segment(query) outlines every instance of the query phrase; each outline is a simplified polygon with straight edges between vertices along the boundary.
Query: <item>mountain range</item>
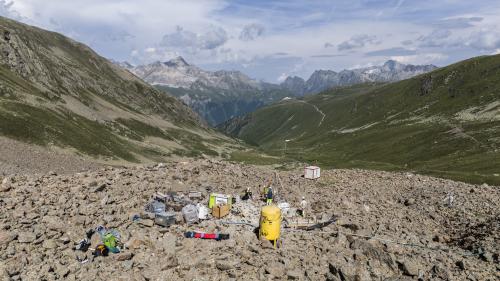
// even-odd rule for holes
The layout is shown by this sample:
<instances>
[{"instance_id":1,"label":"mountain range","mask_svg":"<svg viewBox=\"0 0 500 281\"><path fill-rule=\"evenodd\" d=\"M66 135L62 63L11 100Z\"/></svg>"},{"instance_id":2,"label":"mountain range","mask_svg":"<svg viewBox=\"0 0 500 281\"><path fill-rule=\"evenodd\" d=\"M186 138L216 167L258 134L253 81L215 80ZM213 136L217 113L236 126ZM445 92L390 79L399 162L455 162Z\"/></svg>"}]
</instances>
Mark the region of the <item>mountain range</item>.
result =
<instances>
[{"instance_id":1,"label":"mountain range","mask_svg":"<svg viewBox=\"0 0 500 281\"><path fill-rule=\"evenodd\" d=\"M330 88L369 82L390 82L397 81L427 72L437 68L432 65L419 66L402 64L395 61L388 61L383 65L337 72L329 70L316 70L307 81L297 76L289 77L279 85L255 80L238 71L207 71L188 63L181 57L178 57L166 62L156 62L151 64L135 66L126 62L116 63L150 84L173 93L202 116L210 125L217 125L231 118L249 113L263 106L280 100L285 97L300 96L317 93Z\"/></svg>"},{"instance_id":2,"label":"mountain range","mask_svg":"<svg viewBox=\"0 0 500 281\"><path fill-rule=\"evenodd\" d=\"M169 155L199 155L203 154L218 155L220 144L231 142L228 138L208 127L191 109L174 97L151 86L135 76L103 58L86 46L60 34L47 31L0 17L0 100L0 136L38 145L58 147L78 153L107 160L123 160L137 162L162 159Z\"/></svg>"},{"instance_id":3,"label":"mountain range","mask_svg":"<svg viewBox=\"0 0 500 281\"><path fill-rule=\"evenodd\" d=\"M402 81L388 84L368 83L328 90L319 94L285 100L262 108L250 114L233 119L219 126L220 129L255 146L258 151L277 156L334 167L352 167L391 170L408 170L471 182L500 184L500 55L474 58L445 67Z\"/></svg>"},{"instance_id":4,"label":"mountain range","mask_svg":"<svg viewBox=\"0 0 500 281\"><path fill-rule=\"evenodd\" d=\"M389 60L381 66L374 66L349 70L344 70L337 72L330 70L318 70L313 73L307 81L297 76L287 77L285 81L280 84L281 88L288 90L299 96L307 94L313 94L321 92L330 88L339 87L371 82L376 82L383 83L399 81L413 77L417 75L429 72L437 68L435 65L419 65L403 64L393 60Z\"/></svg>"},{"instance_id":5,"label":"mountain range","mask_svg":"<svg viewBox=\"0 0 500 281\"><path fill-rule=\"evenodd\" d=\"M254 80L239 71L207 71L193 65L188 64L181 56L166 62L156 62L151 64L135 66L125 62L117 64L131 72L150 84L161 90L167 91L180 99L198 113L211 125L217 125L233 117L248 113L265 105L281 99L292 94L287 91L283 91L279 86Z\"/></svg>"}]
</instances>

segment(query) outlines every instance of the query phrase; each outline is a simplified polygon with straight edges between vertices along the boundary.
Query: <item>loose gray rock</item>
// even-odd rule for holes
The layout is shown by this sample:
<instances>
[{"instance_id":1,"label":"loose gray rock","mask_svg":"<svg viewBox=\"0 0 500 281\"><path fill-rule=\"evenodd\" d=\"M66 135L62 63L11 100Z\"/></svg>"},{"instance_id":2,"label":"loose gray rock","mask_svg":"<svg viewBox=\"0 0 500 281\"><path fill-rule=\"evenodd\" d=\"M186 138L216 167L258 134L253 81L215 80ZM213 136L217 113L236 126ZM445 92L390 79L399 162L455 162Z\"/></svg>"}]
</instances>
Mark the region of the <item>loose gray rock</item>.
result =
<instances>
[{"instance_id":1,"label":"loose gray rock","mask_svg":"<svg viewBox=\"0 0 500 281\"><path fill-rule=\"evenodd\" d=\"M95 188L94 188L93 192L95 193L105 191L103 190L107 187L106 183L103 183L99 185Z\"/></svg>"},{"instance_id":2,"label":"loose gray rock","mask_svg":"<svg viewBox=\"0 0 500 281\"><path fill-rule=\"evenodd\" d=\"M126 260L121 263L121 265L124 270L128 270L132 269L134 265L134 261L132 260Z\"/></svg>"},{"instance_id":3,"label":"loose gray rock","mask_svg":"<svg viewBox=\"0 0 500 281\"><path fill-rule=\"evenodd\" d=\"M36 235L34 233L30 232L23 232L18 234L18 242L21 243L31 243L35 241L36 239Z\"/></svg>"},{"instance_id":4,"label":"loose gray rock","mask_svg":"<svg viewBox=\"0 0 500 281\"><path fill-rule=\"evenodd\" d=\"M463 260L459 260L455 262L455 265L462 270L465 270L465 264Z\"/></svg>"},{"instance_id":5,"label":"loose gray rock","mask_svg":"<svg viewBox=\"0 0 500 281\"><path fill-rule=\"evenodd\" d=\"M464 280L473 275L474 280L487 280L498 271L497 215L500 208L500 188L492 186L470 190L473 185L418 175L407 178L404 173L356 170L324 170L321 178L316 181L302 179L303 167L298 166L289 170L276 170L269 166L252 166L205 159L180 161L168 163L167 168L153 169L154 165L119 168L115 167L101 168L76 174L65 174L58 171L59 176L20 175L12 177L11 188L0 196L0 267L4 265L15 275L7 279L20 280L56 279L73 280L101 279L112 280L118 278L140 280L200 280L205 279L266 280L270 278L298 280L447 280ZM283 185L277 188L277 202L288 202L292 208L297 208L305 191L310 207L306 220L321 221L336 214L340 220L319 232L282 228L279 247L274 248L269 240L263 249L254 228L247 225L226 225L221 221L243 221L255 226L259 224L260 210L265 203L257 198L263 184L278 172ZM175 195L175 199L166 203L173 212L185 205L190 191L200 191L204 196L198 203L206 204L210 192L241 196L249 186L256 199L233 204L229 215L222 220L209 218L189 227L181 222L168 227L153 225L152 217L143 216L144 207L155 193ZM90 252L75 251L73 247L99 224L118 231L125 246L121 253L92 259ZM229 233L231 239L222 241L183 238L185 231L202 231L208 233ZM465 196L452 208L444 208L442 200L449 190ZM475 256L463 256L464 252L481 252L492 253L493 262L486 262ZM419 206L402 207L405 198L416 198ZM96 232L91 238L91 249L103 241ZM407 245L412 244L444 249L440 251ZM103 182L106 187L98 193L91 192ZM182 184L172 180L174 174L183 180ZM142 218L135 223L132 219L136 213ZM89 260L81 265L76 256ZM456 261L463 261L465 269ZM378 238L371 239L356 235Z\"/></svg>"},{"instance_id":6,"label":"loose gray rock","mask_svg":"<svg viewBox=\"0 0 500 281\"><path fill-rule=\"evenodd\" d=\"M404 203L405 206L411 206L415 204L415 199L411 198L407 199L406 199Z\"/></svg>"},{"instance_id":7,"label":"loose gray rock","mask_svg":"<svg viewBox=\"0 0 500 281\"><path fill-rule=\"evenodd\" d=\"M276 262L270 262L265 268L265 272L272 275L276 277L280 277L285 275L285 267L282 263Z\"/></svg>"},{"instance_id":8,"label":"loose gray rock","mask_svg":"<svg viewBox=\"0 0 500 281\"><path fill-rule=\"evenodd\" d=\"M406 259L407 260L399 261L398 262L404 274L410 276L417 276L419 273L419 265L414 261Z\"/></svg>"},{"instance_id":9,"label":"loose gray rock","mask_svg":"<svg viewBox=\"0 0 500 281\"><path fill-rule=\"evenodd\" d=\"M298 269L294 269L292 270L288 270L286 274L289 280L300 280L304 276L303 272Z\"/></svg>"},{"instance_id":10,"label":"loose gray rock","mask_svg":"<svg viewBox=\"0 0 500 281\"><path fill-rule=\"evenodd\" d=\"M492 262L494 261L493 256L493 254L491 252L485 251L480 255L481 259L487 262Z\"/></svg>"},{"instance_id":11,"label":"loose gray rock","mask_svg":"<svg viewBox=\"0 0 500 281\"><path fill-rule=\"evenodd\" d=\"M132 259L133 255L133 253L129 252L125 252L127 253L121 253L114 255L115 259L118 261L124 261Z\"/></svg>"},{"instance_id":12,"label":"loose gray rock","mask_svg":"<svg viewBox=\"0 0 500 281\"><path fill-rule=\"evenodd\" d=\"M231 262L226 260L224 261L216 261L216 268L222 271L225 271L230 270L234 268L234 264Z\"/></svg>"},{"instance_id":13,"label":"loose gray rock","mask_svg":"<svg viewBox=\"0 0 500 281\"><path fill-rule=\"evenodd\" d=\"M143 226L150 227L154 226L154 221L150 219L140 219L138 223Z\"/></svg>"},{"instance_id":14,"label":"loose gray rock","mask_svg":"<svg viewBox=\"0 0 500 281\"><path fill-rule=\"evenodd\" d=\"M10 242L16 238L17 237L13 234L7 231L0 231L0 246L9 244Z\"/></svg>"},{"instance_id":15,"label":"loose gray rock","mask_svg":"<svg viewBox=\"0 0 500 281\"><path fill-rule=\"evenodd\" d=\"M47 240L43 241L42 246L46 249L53 249L57 248L57 244L54 240L50 239L51 240Z\"/></svg>"}]
</instances>

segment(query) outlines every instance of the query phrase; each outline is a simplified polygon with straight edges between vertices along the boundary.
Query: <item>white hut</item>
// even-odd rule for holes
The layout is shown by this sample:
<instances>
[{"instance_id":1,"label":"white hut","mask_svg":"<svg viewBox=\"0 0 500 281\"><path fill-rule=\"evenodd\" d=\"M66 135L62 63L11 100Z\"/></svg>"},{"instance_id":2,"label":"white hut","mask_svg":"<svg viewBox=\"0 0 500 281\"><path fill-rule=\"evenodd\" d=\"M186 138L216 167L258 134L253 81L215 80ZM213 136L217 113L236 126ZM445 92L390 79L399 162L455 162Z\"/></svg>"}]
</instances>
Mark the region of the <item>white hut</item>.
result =
<instances>
[{"instance_id":1,"label":"white hut","mask_svg":"<svg viewBox=\"0 0 500 281\"><path fill-rule=\"evenodd\" d=\"M304 177L307 179L316 179L320 177L320 168L316 166L307 166L309 167L305 167L304 173Z\"/></svg>"}]
</instances>

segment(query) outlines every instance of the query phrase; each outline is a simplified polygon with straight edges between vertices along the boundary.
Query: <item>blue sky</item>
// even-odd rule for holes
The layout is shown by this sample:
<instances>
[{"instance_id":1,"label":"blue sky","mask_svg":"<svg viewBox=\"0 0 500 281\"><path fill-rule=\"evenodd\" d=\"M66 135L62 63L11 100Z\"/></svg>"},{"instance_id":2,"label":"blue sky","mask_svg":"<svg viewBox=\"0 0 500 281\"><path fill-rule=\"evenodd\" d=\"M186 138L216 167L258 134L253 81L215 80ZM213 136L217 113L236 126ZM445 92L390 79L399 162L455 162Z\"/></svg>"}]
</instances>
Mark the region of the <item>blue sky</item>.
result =
<instances>
[{"instance_id":1,"label":"blue sky","mask_svg":"<svg viewBox=\"0 0 500 281\"><path fill-rule=\"evenodd\" d=\"M218 0L140 0L0 0L0 14L30 24L62 33L88 45L107 58L140 64L167 60L181 54L188 62L210 70L227 69L240 70L254 78L272 82L280 81L288 76L297 75L306 78L316 69L327 69L338 70L380 64L389 59L395 59L404 63L445 65L474 56L500 53L500 1L424 0L353 0L347 1L299 0L238 0L234 1Z\"/></svg>"}]
</instances>

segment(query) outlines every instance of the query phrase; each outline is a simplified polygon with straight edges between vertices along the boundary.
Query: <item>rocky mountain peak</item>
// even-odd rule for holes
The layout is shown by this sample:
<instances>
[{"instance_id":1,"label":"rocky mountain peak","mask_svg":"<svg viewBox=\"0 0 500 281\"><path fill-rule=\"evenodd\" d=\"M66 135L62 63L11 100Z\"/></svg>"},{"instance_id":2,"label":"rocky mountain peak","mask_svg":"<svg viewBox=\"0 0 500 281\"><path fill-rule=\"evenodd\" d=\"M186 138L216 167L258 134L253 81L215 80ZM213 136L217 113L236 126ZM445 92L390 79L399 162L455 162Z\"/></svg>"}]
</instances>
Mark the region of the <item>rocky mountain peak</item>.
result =
<instances>
[{"instance_id":1,"label":"rocky mountain peak","mask_svg":"<svg viewBox=\"0 0 500 281\"><path fill-rule=\"evenodd\" d=\"M185 60L183 57L179 56L166 62L164 64L171 67L185 67L190 66Z\"/></svg>"},{"instance_id":2,"label":"rocky mountain peak","mask_svg":"<svg viewBox=\"0 0 500 281\"><path fill-rule=\"evenodd\" d=\"M297 76L289 76L280 84L290 86L303 85L305 82L306 81L302 78Z\"/></svg>"},{"instance_id":3,"label":"rocky mountain peak","mask_svg":"<svg viewBox=\"0 0 500 281\"><path fill-rule=\"evenodd\" d=\"M352 85L369 82L393 82L402 80L434 70L437 67L433 65L417 65L403 64L394 60L389 60L380 66L374 66L354 69L344 70L337 72L330 70L315 70L301 88L299 79L288 77L280 86L298 95L318 93L329 88Z\"/></svg>"},{"instance_id":4,"label":"rocky mountain peak","mask_svg":"<svg viewBox=\"0 0 500 281\"><path fill-rule=\"evenodd\" d=\"M315 71L314 71L312 75L311 74L311 78L313 76L319 76L330 75L334 75L338 73L332 70L317 70Z\"/></svg>"},{"instance_id":5,"label":"rocky mountain peak","mask_svg":"<svg viewBox=\"0 0 500 281\"><path fill-rule=\"evenodd\" d=\"M288 76L281 84L280 86L285 89L287 89L292 92L295 93L302 95L305 87L305 81L303 78L296 76Z\"/></svg>"},{"instance_id":6,"label":"rocky mountain peak","mask_svg":"<svg viewBox=\"0 0 500 281\"><path fill-rule=\"evenodd\" d=\"M134 65L126 61L121 62L117 62L110 60L114 63L122 67L122 68L129 69L133 68L134 66Z\"/></svg>"},{"instance_id":7,"label":"rocky mountain peak","mask_svg":"<svg viewBox=\"0 0 500 281\"><path fill-rule=\"evenodd\" d=\"M383 65L383 67L388 69L393 70L397 68L397 67L402 65L402 64L394 60L390 60L386 61Z\"/></svg>"}]
</instances>

